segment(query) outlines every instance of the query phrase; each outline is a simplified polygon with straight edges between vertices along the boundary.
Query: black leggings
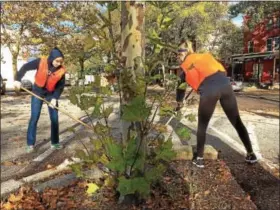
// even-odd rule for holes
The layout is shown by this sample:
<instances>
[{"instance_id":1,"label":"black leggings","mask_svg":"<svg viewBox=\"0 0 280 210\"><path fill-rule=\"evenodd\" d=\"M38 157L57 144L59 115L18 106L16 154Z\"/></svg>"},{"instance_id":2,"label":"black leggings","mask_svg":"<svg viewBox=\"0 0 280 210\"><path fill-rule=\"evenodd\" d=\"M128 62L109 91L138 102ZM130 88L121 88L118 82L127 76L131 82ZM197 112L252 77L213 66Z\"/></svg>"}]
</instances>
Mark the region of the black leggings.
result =
<instances>
[{"instance_id":1,"label":"black leggings","mask_svg":"<svg viewBox=\"0 0 280 210\"><path fill-rule=\"evenodd\" d=\"M206 139L206 131L210 120L215 108L217 101L220 100L220 103L225 113L229 120L236 130L246 149L248 153L253 152L251 142L249 137L248 132L242 121L240 117L236 99L234 93L230 84L229 84L212 94L202 95L200 98L198 113L198 119L197 142L197 157L203 157L205 141Z\"/></svg>"},{"instance_id":2,"label":"black leggings","mask_svg":"<svg viewBox=\"0 0 280 210\"><path fill-rule=\"evenodd\" d=\"M236 99L234 93L230 84L219 87L217 86L208 88L204 87L204 90L200 97L200 100L198 112L198 119L197 142L197 156L203 157L205 141L206 141L206 131L210 120L215 109L216 104L219 99L220 103L224 111L232 125L234 126L248 153L253 152L251 142L249 137L248 132L241 119L239 113ZM185 94L185 90L177 89L176 94L176 102L182 102ZM183 82L185 82L184 74L180 74L180 80L177 85L179 85Z\"/></svg>"}]
</instances>

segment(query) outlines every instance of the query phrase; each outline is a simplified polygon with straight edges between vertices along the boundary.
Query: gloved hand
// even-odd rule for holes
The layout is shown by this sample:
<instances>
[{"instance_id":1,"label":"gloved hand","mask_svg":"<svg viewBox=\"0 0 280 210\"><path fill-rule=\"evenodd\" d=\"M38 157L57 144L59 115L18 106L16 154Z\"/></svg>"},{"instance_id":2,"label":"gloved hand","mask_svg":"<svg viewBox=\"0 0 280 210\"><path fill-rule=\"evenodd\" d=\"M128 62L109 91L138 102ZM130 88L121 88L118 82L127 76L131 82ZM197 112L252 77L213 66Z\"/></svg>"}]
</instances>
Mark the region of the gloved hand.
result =
<instances>
[{"instance_id":1,"label":"gloved hand","mask_svg":"<svg viewBox=\"0 0 280 210\"><path fill-rule=\"evenodd\" d=\"M57 104L57 100L56 99L52 99L50 102L49 106L52 108L55 108Z\"/></svg>"},{"instance_id":2,"label":"gloved hand","mask_svg":"<svg viewBox=\"0 0 280 210\"><path fill-rule=\"evenodd\" d=\"M14 81L14 84L13 82L14 87L16 90L20 90L20 89L22 85L23 84L19 81Z\"/></svg>"}]
</instances>

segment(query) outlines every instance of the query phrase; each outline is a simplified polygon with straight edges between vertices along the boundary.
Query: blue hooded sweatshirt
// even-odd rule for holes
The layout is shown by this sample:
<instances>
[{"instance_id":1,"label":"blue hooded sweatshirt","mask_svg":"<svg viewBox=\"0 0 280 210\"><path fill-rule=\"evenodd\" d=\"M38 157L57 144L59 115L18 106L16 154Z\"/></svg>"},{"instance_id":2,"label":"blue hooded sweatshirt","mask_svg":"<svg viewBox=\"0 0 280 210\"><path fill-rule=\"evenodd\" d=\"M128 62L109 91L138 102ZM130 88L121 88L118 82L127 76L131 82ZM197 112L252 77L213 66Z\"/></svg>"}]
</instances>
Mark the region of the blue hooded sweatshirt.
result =
<instances>
[{"instance_id":1,"label":"blue hooded sweatshirt","mask_svg":"<svg viewBox=\"0 0 280 210\"><path fill-rule=\"evenodd\" d=\"M61 79L56 85L55 89L53 92L49 92L45 87L38 87L35 83L33 86L32 91L36 94L49 100L54 99L52 98L58 99L63 91L65 84L65 74ZM31 61L23 65L19 71L16 79L17 81L21 81L27 71L38 69L40 62L41 58L37 58L37 59ZM48 57L48 68L49 72L54 72L60 68L60 66L56 68L52 65L53 60L59 57L64 57L63 53L56 47L51 50L51 51Z\"/></svg>"}]
</instances>

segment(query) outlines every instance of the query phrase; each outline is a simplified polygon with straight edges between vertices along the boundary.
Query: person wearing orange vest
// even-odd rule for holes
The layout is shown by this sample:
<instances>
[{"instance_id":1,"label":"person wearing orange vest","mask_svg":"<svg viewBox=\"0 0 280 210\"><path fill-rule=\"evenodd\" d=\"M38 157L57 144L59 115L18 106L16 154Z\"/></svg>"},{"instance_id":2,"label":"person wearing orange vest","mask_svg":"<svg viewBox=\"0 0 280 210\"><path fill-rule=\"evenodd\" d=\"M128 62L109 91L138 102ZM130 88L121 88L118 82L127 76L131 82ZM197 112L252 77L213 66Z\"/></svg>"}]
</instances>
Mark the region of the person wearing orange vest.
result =
<instances>
[{"instance_id":1,"label":"person wearing orange vest","mask_svg":"<svg viewBox=\"0 0 280 210\"><path fill-rule=\"evenodd\" d=\"M197 148L197 151L192 161L197 167L204 168L204 163L203 156L206 137L206 131L210 120L215 108L217 101L219 101L224 111L232 125L234 126L246 149L247 155L245 161L249 163L254 163L258 161L256 156L253 151L251 142L247 130L240 117L236 99L229 80L226 76L226 72L222 64L217 61L210 53L194 53L190 44L183 40L178 49L178 59L181 63L182 72L180 76L181 80L178 85L179 85L185 82L192 87L192 89L200 94L200 98L198 112ZM176 112L181 109L185 93L185 90L178 88L176 94L176 99L177 103Z\"/></svg>"},{"instance_id":2,"label":"person wearing orange vest","mask_svg":"<svg viewBox=\"0 0 280 210\"><path fill-rule=\"evenodd\" d=\"M51 148L56 149L61 149L62 147L59 142L59 131L58 110L53 107L58 106L58 100L63 91L65 84L65 75L66 71L63 65L64 58L63 54L59 49L55 47L51 51L48 57L44 57L38 58L27 63L22 66L17 75L16 81L14 83L14 87L19 90L21 86L21 80L27 71L36 70L35 80L34 84L32 88L33 93L45 99L50 102L48 109L51 121ZM39 119L43 102L39 99L33 96L32 95L31 102L31 117L29 123L27 134L27 153L34 151L34 146L36 141L36 137L37 123Z\"/></svg>"}]
</instances>

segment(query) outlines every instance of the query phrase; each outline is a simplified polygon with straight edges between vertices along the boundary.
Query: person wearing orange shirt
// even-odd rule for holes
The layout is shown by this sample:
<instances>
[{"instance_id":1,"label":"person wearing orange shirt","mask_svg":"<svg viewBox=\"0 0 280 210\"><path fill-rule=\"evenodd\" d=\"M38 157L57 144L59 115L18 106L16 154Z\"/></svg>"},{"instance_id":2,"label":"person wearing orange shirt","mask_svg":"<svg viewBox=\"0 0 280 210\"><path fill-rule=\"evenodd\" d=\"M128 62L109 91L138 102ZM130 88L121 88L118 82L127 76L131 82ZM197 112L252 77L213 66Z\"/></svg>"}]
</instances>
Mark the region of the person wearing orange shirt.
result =
<instances>
[{"instance_id":1,"label":"person wearing orange shirt","mask_svg":"<svg viewBox=\"0 0 280 210\"><path fill-rule=\"evenodd\" d=\"M17 75L17 77L14 83L14 87L19 90L21 87L21 80L27 71L33 70L37 70L35 77L35 82L32 88L33 93L45 99L50 102L48 109L50 117L51 123L51 148L56 149L60 149L62 148L59 142L59 131L58 110L54 108L58 106L58 100L63 91L65 84L65 75L66 71L63 65L64 58L63 53L56 47L52 49L48 57L38 58L27 63L22 66ZM31 102L31 117L29 123L27 134L27 153L34 151L34 146L36 141L36 137L37 123L39 119L43 102L43 101L33 96L32 95Z\"/></svg>"},{"instance_id":2,"label":"person wearing orange shirt","mask_svg":"<svg viewBox=\"0 0 280 210\"><path fill-rule=\"evenodd\" d=\"M181 81L179 85L185 82L192 87L192 89L196 91L200 94L200 98L198 112L197 148L197 151L192 161L197 167L202 168L204 167L204 163L203 156L206 137L206 131L210 120L214 111L217 102L219 101L223 109L229 120L236 130L246 149L247 155L245 161L249 163L254 163L258 161L256 156L253 151L251 142L246 128L241 120L235 96L229 80L226 76L226 72L223 66L209 53L194 53L190 44L184 40L183 40L178 49L178 59L181 63L182 74L180 75ZM176 111L180 111L185 94L185 90L177 88L176 97L177 104Z\"/></svg>"}]
</instances>

